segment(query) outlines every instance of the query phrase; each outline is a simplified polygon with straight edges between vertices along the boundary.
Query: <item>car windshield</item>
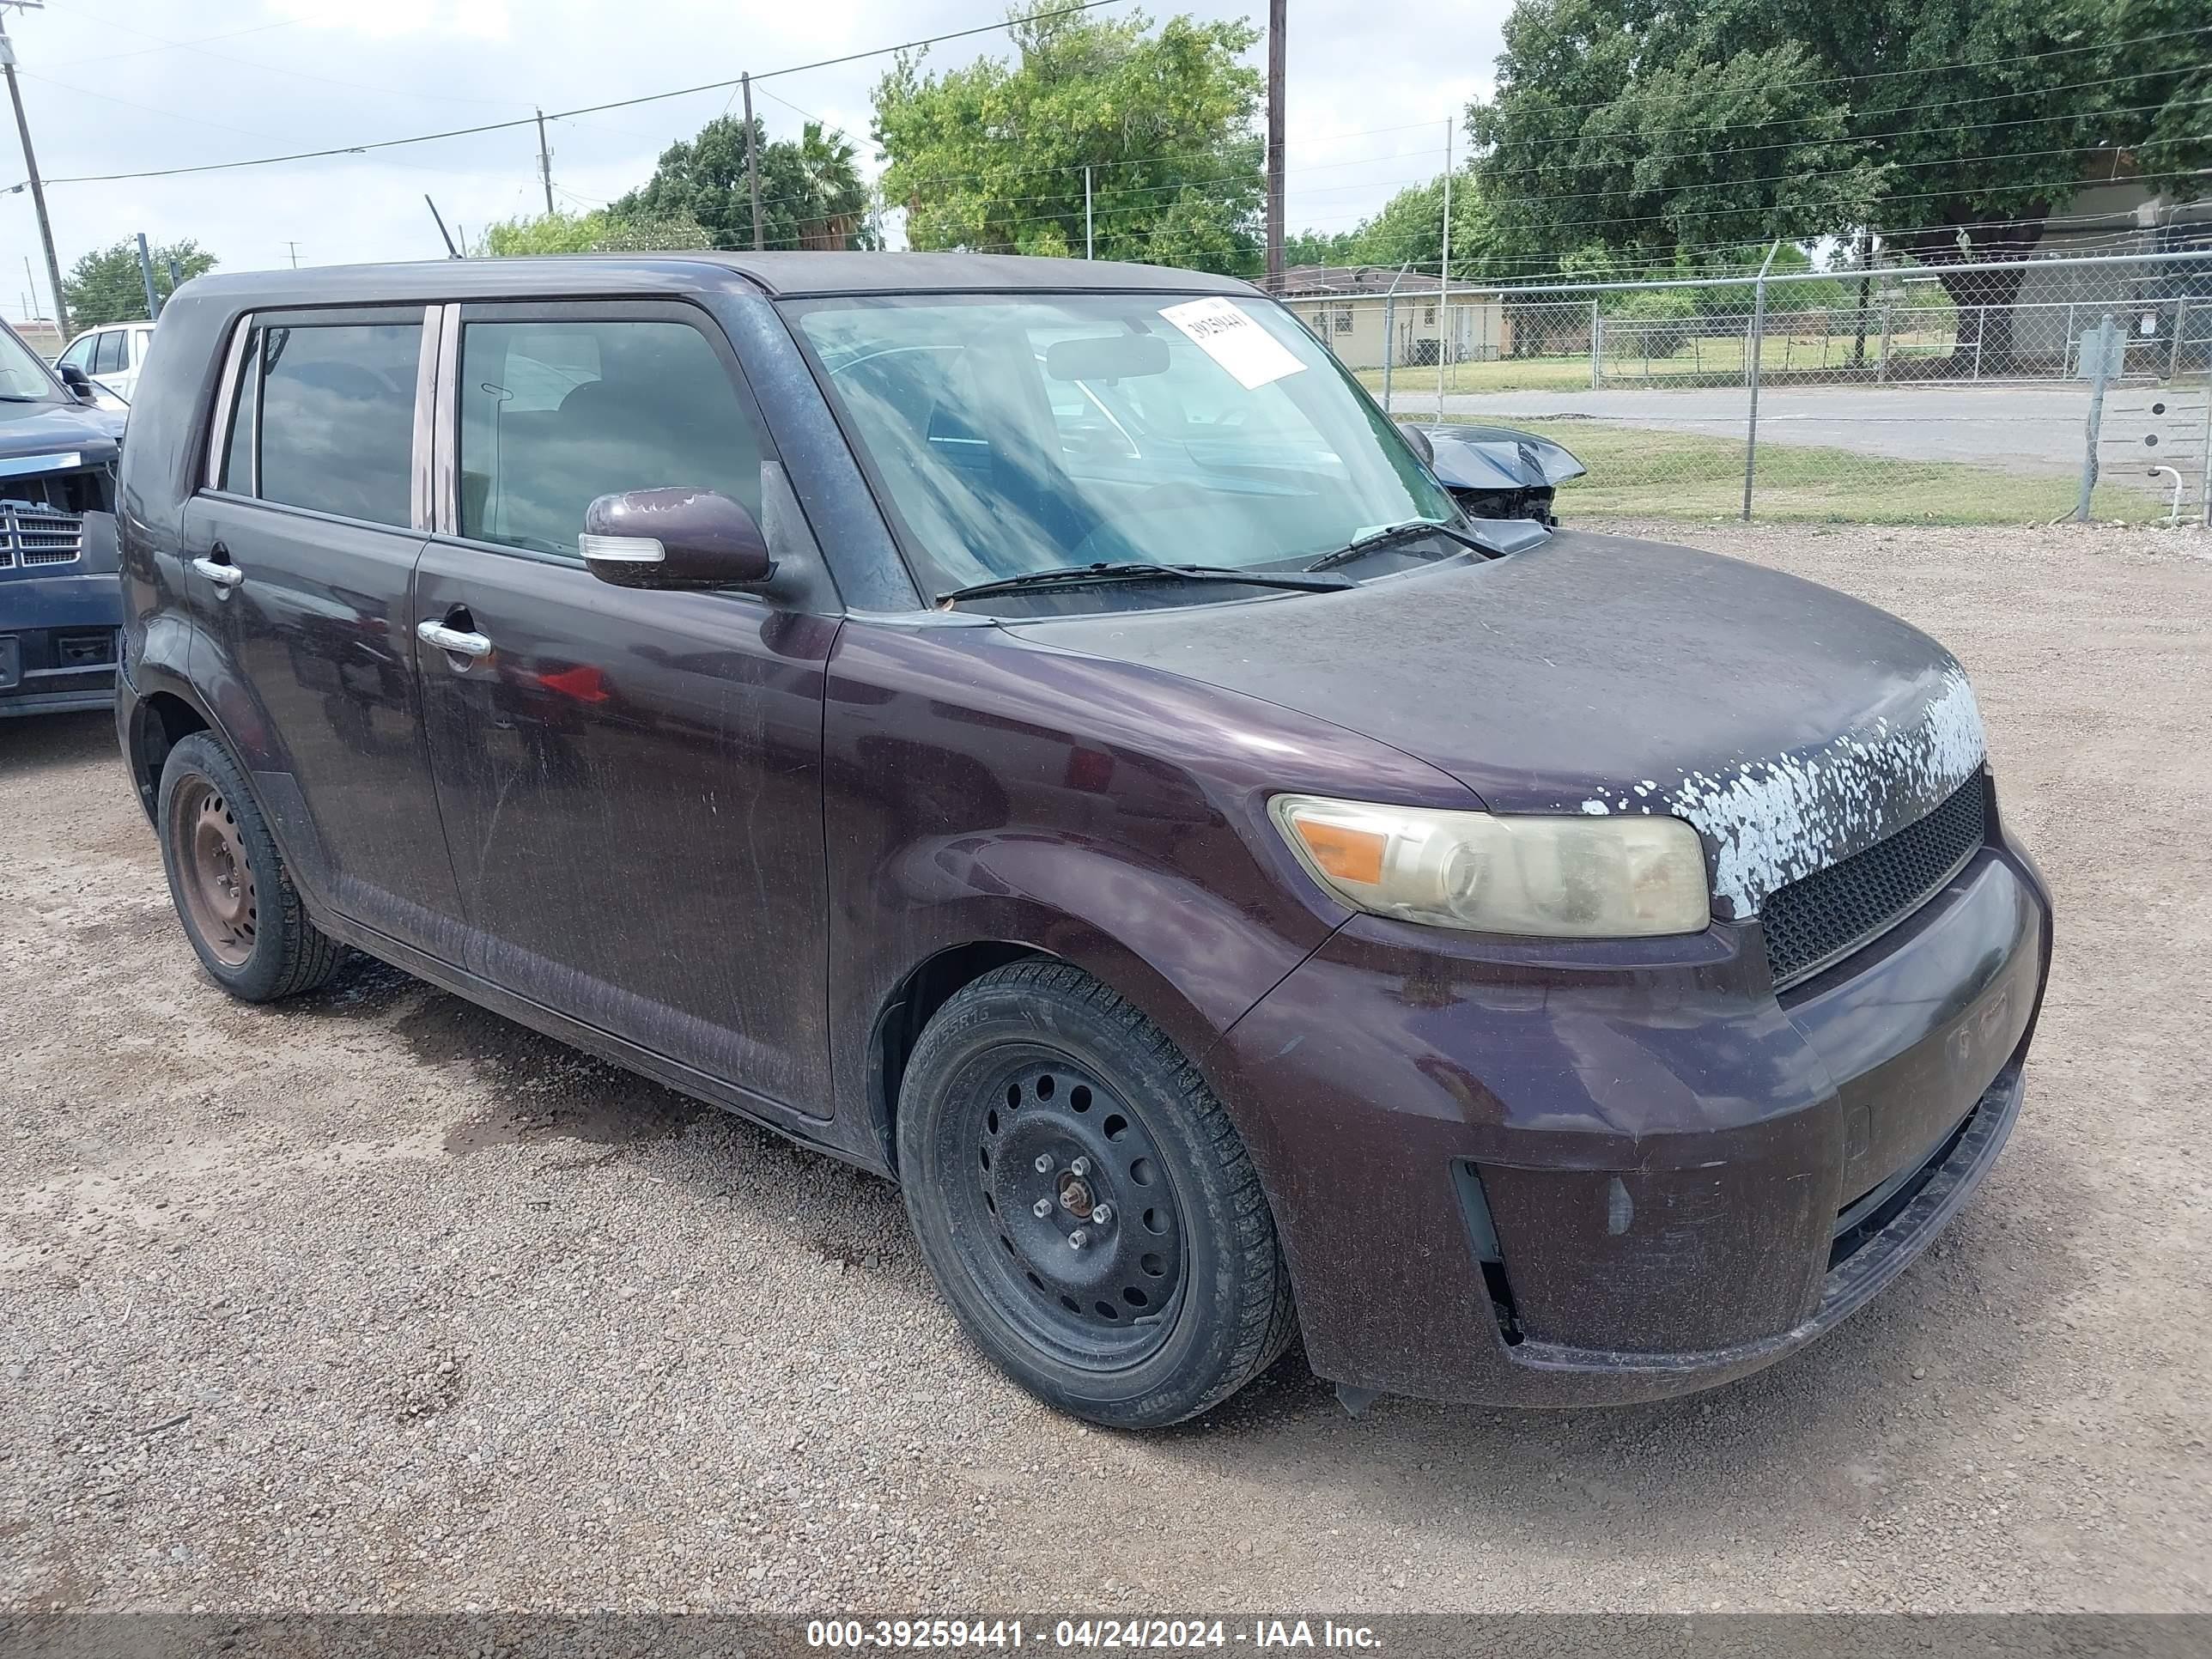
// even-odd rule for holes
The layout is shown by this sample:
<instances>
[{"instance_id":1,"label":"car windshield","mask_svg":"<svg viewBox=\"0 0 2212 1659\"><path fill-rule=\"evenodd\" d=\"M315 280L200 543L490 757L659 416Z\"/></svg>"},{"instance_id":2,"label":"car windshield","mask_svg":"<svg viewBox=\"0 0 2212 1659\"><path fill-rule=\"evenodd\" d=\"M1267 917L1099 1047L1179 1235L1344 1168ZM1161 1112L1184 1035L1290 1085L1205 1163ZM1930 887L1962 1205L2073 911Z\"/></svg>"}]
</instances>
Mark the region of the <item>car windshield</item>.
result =
<instances>
[{"instance_id":1,"label":"car windshield","mask_svg":"<svg viewBox=\"0 0 2212 1659\"><path fill-rule=\"evenodd\" d=\"M854 439L866 453L935 592L1073 565L1150 563L1252 568L1297 565L1376 530L1416 520L1456 523L1455 507L1326 350L1278 307L1258 299L1149 293L817 300L793 306Z\"/></svg>"},{"instance_id":2,"label":"car windshield","mask_svg":"<svg viewBox=\"0 0 2212 1659\"><path fill-rule=\"evenodd\" d=\"M9 331L0 329L0 398L15 401L58 400L59 395L50 375L32 349Z\"/></svg>"}]
</instances>

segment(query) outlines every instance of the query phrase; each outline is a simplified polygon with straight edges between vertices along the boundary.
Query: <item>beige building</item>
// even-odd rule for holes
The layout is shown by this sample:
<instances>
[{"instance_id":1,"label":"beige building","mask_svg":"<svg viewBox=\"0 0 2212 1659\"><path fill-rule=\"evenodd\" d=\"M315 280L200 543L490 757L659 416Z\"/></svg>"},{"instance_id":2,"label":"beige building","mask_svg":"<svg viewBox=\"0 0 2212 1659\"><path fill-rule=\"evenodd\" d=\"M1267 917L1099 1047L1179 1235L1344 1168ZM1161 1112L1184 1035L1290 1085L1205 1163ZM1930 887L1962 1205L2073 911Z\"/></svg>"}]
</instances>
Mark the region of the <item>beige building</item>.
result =
<instances>
[{"instance_id":1,"label":"beige building","mask_svg":"<svg viewBox=\"0 0 2212 1659\"><path fill-rule=\"evenodd\" d=\"M15 332L33 351L51 362L58 355L65 343L55 324L49 319L35 318L12 325Z\"/></svg>"},{"instance_id":2,"label":"beige building","mask_svg":"<svg viewBox=\"0 0 2212 1659\"><path fill-rule=\"evenodd\" d=\"M1511 326L1498 292L1467 284L1454 284L1447 296L1440 296L1434 278L1381 267L1301 266L1288 270L1278 294L1282 301L1348 368L1381 368L1389 349L1391 361L1401 367L1437 363L1440 340L1449 362L1498 358L1510 351Z\"/></svg>"}]
</instances>

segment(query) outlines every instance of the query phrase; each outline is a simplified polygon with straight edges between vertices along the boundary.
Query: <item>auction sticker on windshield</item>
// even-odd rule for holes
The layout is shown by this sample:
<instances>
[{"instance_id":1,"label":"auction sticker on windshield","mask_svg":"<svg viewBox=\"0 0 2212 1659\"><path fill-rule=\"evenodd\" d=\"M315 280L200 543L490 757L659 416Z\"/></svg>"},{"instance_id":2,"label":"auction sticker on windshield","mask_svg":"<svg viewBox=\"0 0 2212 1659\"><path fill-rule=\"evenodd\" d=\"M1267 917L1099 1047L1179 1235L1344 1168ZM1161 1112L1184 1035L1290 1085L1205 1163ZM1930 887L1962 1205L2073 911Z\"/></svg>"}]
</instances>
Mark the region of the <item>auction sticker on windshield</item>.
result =
<instances>
[{"instance_id":1,"label":"auction sticker on windshield","mask_svg":"<svg viewBox=\"0 0 2212 1659\"><path fill-rule=\"evenodd\" d=\"M1159 314L1204 350L1247 389L1255 389L1304 368L1297 358L1231 300L1215 295L1163 308Z\"/></svg>"}]
</instances>

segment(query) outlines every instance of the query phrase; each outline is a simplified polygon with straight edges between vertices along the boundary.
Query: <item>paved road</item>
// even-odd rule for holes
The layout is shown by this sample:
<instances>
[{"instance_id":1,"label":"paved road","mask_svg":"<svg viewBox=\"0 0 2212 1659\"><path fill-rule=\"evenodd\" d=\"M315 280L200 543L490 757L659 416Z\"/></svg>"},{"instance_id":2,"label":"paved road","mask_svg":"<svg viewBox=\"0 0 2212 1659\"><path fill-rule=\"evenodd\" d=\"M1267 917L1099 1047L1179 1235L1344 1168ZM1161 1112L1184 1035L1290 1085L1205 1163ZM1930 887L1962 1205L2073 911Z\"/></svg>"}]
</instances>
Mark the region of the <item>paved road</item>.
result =
<instances>
[{"instance_id":1,"label":"paved road","mask_svg":"<svg viewBox=\"0 0 2212 1659\"><path fill-rule=\"evenodd\" d=\"M1851 589L1943 636L1975 675L2005 796L2057 890L2058 951L2019 1129L1987 1184L1929 1254L1842 1329L1771 1370L1702 1397L1622 1410L1515 1413L1385 1401L1355 1422L1294 1358L1204 1423L1150 1437L1089 1432L1019 1394L965 1344L919 1264L893 1190L372 963L307 999L258 1009L227 1001L186 950L104 716L0 722L0 1608L866 1608L898 1613L1092 1610L2014 1608L2212 1610L2211 1235L2203 1103L2212 1095L2212 852L2197 826L2212 817L2212 568L2197 532L1698 526L1667 531ZM1518 1651L1589 1644L1532 1630Z\"/></svg>"},{"instance_id":2,"label":"paved road","mask_svg":"<svg viewBox=\"0 0 2212 1659\"><path fill-rule=\"evenodd\" d=\"M1842 448L1866 454L1910 459L1977 462L2074 476L2081 467L2089 392L2085 386L2045 383L2006 386L1805 387L1765 388L1759 398L1760 441ZM1746 428L1746 392L1739 387L1662 390L1530 391L1446 396L1446 413L1502 422L1573 416L1741 439ZM1433 391L1422 394L1401 380L1394 388L1393 411L1400 415L1433 413L1438 402Z\"/></svg>"}]
</instances>

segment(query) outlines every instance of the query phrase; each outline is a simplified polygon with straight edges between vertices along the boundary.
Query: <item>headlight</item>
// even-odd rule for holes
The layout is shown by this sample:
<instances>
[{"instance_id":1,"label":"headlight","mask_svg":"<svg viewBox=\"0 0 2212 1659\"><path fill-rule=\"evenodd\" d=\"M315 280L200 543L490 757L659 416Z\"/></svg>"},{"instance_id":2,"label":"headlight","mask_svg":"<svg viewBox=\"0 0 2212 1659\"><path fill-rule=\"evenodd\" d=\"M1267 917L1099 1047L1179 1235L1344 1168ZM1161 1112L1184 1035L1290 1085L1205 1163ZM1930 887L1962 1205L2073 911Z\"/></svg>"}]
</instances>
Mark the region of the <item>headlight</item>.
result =
<instances>
[{"instance_id":1,"label":"headlight","mask_svg":"<svg viewBox=\"0 0 2212 1659\"><path fill-rule=\"evenodd\" d=\"M1643 937L1698 933L1710 922L1710 902L1702 845L1695 830L1683 819L1658 816L1520 817L1393 806L1286 794L1273 799L1270 811L1294 852L1322 884L1358 909L1426 924L1511 934L1575 938Z\"/></svg>"}]
</instances>

